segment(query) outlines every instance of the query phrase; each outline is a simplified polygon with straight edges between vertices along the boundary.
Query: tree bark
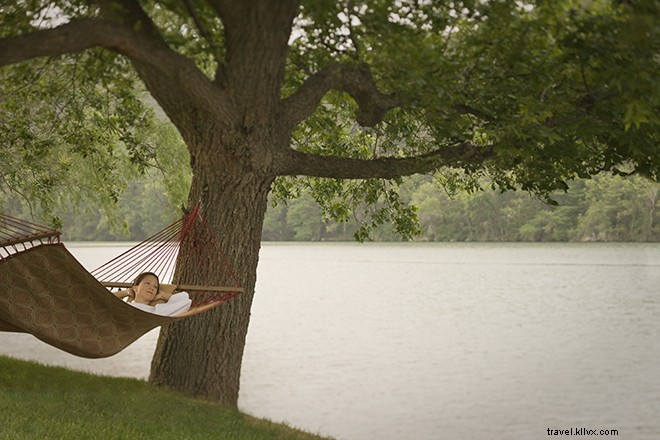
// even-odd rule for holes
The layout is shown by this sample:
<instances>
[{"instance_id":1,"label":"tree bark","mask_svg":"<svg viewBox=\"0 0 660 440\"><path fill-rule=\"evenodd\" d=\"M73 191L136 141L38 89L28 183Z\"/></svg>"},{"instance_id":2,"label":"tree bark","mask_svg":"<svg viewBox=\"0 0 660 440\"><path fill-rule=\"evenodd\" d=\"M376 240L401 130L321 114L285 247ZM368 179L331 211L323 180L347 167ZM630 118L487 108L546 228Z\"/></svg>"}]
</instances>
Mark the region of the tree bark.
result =
<instances>
[{"instance_id":1,"label":"tree bark","mask_svg":"<svg viewBox=\"0 0 660 440\"><path fill-rule=\"evenodd\" d=\"M162 329L152 362L150 379L151 383L197 395L233 407L237 406L241 365L254 291L263 222L267 205L267 197L273 177L263 168L248 170L235 167L235 172L218 172L218 161L221 156L196 159L193 166L194 174L189 200L190 207L200 201L204 216L217 238L222 250L245 291L223 305L201 315L176 322ZM182 249L182 253L196 251Z\"/></svg>"}]
</instances>

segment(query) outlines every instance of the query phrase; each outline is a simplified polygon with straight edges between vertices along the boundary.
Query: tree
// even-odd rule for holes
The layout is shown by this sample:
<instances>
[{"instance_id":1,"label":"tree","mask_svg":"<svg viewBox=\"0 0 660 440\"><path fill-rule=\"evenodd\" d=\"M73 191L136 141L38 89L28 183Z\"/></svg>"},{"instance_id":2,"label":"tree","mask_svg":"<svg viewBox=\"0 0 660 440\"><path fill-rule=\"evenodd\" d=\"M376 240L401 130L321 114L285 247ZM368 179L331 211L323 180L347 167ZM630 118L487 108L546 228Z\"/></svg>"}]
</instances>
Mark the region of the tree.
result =
<instances>
[{"instance_id":1,"label":"tree","mask_svg":"<svg viewBox=\"0 0 660 440\"><path fill-rule=\"evenodd\" d=\"M621 2L568 0L548 1L390 1L202 0L170 1L137 0L79 1L19 0L3 2L0 66L13 80L3 93L19 93L35 77L49 85L60 72L75 72L75 88L46 91L41 106L62 109L51 117L88 128L89 139L80 143L71 134L52 148L84 149L88 155L122 150L137 164L149 164L151 151L134 136L133 126L149 119L132 91L138 79L177 129L188 149L193 175L187 205L201 201L208 220L247 292L205 316L176 323L162 330L152 365L150 382L199 394L229 405L237 405L241 361L253 295L263 219L270 188L288 191L297 184L307 186L327 216L341 220L354 215L363 223L356 236L364 240L373 226L390 221L403 236L415 229L414 210L399 199L397 189L403 176L436 171L449 190L474 189L480 177L489 176L494 187L504 190L520 188L544 196L574 177L587 177L603 171L640 173L657 181L660 158L657 152L658 98L658 2L654 0ZM11 145L13 155L27 154L43 132L39 130ZM119 140L116 149L101 148L93 136L104 132ZM22 118L18 109L4 109L4 118ZM50 74L39 76L42 66Z\"/></svg>"},{"instance_id":2,"label":"tree","mask_svg":"<svg viewBox=\"0 0 660 440\"><path fill-rule=\"evenodd\" d=\"M585 198L589 206L579 220L577 227L580 239L611 241L623 241L630 240L643 241L650 240L653 235L656 212L657 186L649 185L647 181L636 179L628 182L624 185L621 181L610 176L600 176L585 183Z\"/></svg>"}]
</instances>

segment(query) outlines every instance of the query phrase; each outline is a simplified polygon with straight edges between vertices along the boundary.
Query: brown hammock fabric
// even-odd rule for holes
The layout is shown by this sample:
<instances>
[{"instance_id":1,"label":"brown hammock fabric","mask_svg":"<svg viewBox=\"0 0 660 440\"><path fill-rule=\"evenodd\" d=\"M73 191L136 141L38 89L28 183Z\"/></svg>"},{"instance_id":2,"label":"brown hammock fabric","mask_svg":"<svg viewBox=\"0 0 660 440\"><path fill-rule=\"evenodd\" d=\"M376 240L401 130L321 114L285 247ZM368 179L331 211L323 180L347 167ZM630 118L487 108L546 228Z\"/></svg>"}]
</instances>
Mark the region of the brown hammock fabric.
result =
<instances>
[{"instance_id":1,"label":"brown hammock fabric","mask_svg":"<svg viewBox=\"0 0 660 440\"><path fill-rule=\"evenodd\" d=\"M0 296L0 328L12 331L16 329L29 333L49 344L75 355L88 358L98 358L114 355L155 327L207 310L220 304L212 303L193 308L184 314L174 317L161 316L143 311L126 304L111 293L90 274L61 243L39 246L14 255L0 265L0 285L5 286L5 293Z\"/></svg>"},{"instance_id":2,"label":"brown hammock fabric","mask_svg":"<svg viewBox=\"0 0 660 440\"><path fill-rule=\"evenodd\" d=\"M59 240L59 230L37 231L37 225L0 214L0 258L0 331L29 333L46 343L77 356L89 358L100 358L114 355L155 327L198 314L218 306L242 292L237 283L224 287L227 283L216 282L213 286L186 285L193 297L193 307L185 313L175 316L163 316L137 309L118 298L106 287L130 286L123 281L102 283L83 267ZM153 247L160 248L175 241L194 239L201 242L210 243L209 237L177 230L164 242L161 237L146 240L124 255L139 255L141 261L151 264L142 251ZM124 269L127 264L124 260L118 264L103 265L102 269L120 267ZM137 263L130 262L134 270L140 270ZM219 254L212 247L208 252L213 255ZM208 227L202 223L201 231L209 231ZM229 275L236 280L227 264ZM196 209L193 215L201 220ZM189 215L187 224L193 224ZM179 220L175 225L187 223Z\"/></svg>"}]
</instances>

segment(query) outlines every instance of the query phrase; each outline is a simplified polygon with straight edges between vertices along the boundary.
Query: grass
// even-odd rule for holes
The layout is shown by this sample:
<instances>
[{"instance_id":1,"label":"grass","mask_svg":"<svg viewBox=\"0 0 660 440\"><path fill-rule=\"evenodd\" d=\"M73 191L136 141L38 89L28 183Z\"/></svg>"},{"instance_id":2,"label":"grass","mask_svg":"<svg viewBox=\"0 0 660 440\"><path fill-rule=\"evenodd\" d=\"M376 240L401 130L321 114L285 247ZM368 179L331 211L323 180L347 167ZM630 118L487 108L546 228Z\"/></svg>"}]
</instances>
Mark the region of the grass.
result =
<instances>
[{"instance_id":1,"label":"grass","mask_svg":"<svg viewBox=\"0 0 660 440\"><path fill-rule=\"evenodd\" d=\"M104 377L0 356L0 436L3 440L34 439L131 439L177 439L249 440L253 439L276 440L318 440L327 439L279 424L249 416L240 412L182 394L153 387L146 382L136 379Z\"/></svg>"}]
</instances>

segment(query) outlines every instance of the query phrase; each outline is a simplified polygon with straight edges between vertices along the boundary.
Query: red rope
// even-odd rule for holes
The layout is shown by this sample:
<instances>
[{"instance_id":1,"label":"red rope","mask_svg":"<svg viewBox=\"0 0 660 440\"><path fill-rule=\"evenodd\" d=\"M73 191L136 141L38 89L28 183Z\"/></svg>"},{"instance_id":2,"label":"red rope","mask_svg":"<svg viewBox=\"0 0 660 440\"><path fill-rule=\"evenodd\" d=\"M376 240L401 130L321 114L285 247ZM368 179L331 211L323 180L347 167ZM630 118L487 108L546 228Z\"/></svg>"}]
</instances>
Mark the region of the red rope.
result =
<instances>
[{"instance_id":1,"label":"red rope","mask_svg":"<svg viewBox=\"0 0 660 440\"><path fill-rule=\"evenodd\" d=\"M219 242L202 213L199 203L186 216L126 251L93 271L93 275L102 282L131 283L137 275L143 272L153 272L159 275L161 283L171 283L178 263L183 270L179 275L178 284L195 285L199 283L216 287L241 287L236 276L228 263L226 256L221 250ZM225 301L236 296L238 292L189 291L193 299L194 306L213 301ZM187 250L184 255L179 252L182 246Z\"/></svg>"},{"instance_id":2,"label":"red rope","mask_svg":"<svg viewBox=\"0 0 660 440\"><path fill-rule=\"evenodd\" d=\"M131 282L139 273L148 271L155 272L164 268L158 263L173 258L173 252L175 253L179 234L181 230L182 219L175 222L99 267L91 272L98 279L102 281L123 282ZM168 244L174 250L167 253ZM165 258L163 254L170 256Z\"/></svg>"},{"instance_id":3,"label":"red rope","mask_svg":"<svg viewBox=\"0 0 660 440\"><path fill-rule=\"evenodd\" d=\"M60 232L56 229L25 220L19 219L0 212L0 260L4 260L12 255L43 244L54 243L59 243L60 239Z\"/></svg>"},{"instance_id":4,"label":"red rope","mask_svg":"<svg viewBox=\"0 0 660 440\"><path fill-rule=\"evenodd\" d=\"M93 276L102 282L123 283L132 283L135 277L143 272L153 272L159 275L161 283L171 283L178 263L182 272L177 275L179 284L194 285L201 283L208 286L219 287L240 287L237 277L230 266L217 238L206 220L198 202L189 214L159 231L91 272ZM58 230L0 213L0 261L41 244L60 243L60 234ZM223 292L196 290L191 292L194 306L213 301L223 302L236 296L240 292ZM186 252L180 255L181 245L185 246Z\"/></svg>"},{"instance_id":5,"label":"red rope","mask_svg":"<svg viewBox=\"0 0 660 440\"><path fill-rule=\"evenodd\" d=\"M12 240L28 239L38 235L59 234L59 230L28 221L16 218L0 212L0 247L4 241L5 242Z\"/></svg>"}]
</instances>

